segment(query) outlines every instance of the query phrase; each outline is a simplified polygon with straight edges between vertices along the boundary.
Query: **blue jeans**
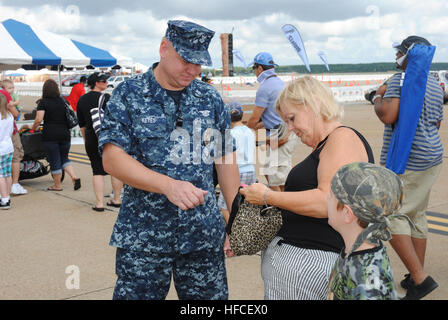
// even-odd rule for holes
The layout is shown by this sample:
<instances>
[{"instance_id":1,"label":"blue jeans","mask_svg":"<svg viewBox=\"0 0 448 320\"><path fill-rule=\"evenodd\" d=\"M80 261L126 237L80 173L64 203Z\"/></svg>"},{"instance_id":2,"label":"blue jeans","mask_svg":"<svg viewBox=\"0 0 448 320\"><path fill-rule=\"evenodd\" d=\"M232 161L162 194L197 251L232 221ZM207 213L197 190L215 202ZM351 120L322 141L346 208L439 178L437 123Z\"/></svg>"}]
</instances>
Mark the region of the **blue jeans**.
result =
<instances>
[{"instance_id":1,"label":"blue jeans","mask_svg":"<svg viewBox=\"0 0 448 320\"><path fill-rule=\"evenodd\" d=\"M54 174L61 174L63 169L67 166L72 164L68 158L69 151L71 146L71 141L64 142L52 141L44 141L43 144L45 150L47 154L47 159L50 165L51 173Z\"/></svg>"}]
</instances>

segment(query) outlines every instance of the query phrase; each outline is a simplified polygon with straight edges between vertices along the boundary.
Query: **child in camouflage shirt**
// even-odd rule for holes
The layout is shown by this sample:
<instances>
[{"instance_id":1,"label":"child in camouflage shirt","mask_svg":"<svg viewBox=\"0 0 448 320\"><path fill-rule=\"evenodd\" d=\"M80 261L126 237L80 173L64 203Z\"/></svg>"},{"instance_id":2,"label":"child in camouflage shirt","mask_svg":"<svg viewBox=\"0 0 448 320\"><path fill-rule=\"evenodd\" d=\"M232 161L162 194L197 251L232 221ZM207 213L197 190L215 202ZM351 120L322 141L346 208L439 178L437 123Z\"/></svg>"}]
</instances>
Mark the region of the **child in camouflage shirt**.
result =
<instances>
[{"instance_id":1,"label":"child in camouflage shirt","mask_svg":"<svg viewBox=\"0 0 448 320\"><path fill-rule=\"evenodd\" d=\"M402 204L403 188L401 180L391 170L369 163L359 162L346 165L340 168L332 179L330 195L328 201L328 208L329 224L344 237L345 248L336 262L330 279L329 292L329 298L336 300L374 300L397 299L392 271L386 249L381 240L388 241L392 236L387 229L390 217L398 211Z\"/></svg>"}]
</instances>

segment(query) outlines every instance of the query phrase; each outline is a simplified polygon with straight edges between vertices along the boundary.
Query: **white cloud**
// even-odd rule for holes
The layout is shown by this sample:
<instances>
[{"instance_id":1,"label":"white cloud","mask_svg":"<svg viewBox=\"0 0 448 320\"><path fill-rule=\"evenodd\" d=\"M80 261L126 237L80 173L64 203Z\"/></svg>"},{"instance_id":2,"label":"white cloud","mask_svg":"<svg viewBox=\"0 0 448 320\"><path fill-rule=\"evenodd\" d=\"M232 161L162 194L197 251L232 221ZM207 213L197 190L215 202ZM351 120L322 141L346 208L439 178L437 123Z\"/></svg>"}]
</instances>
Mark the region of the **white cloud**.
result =
<instances>
[{"instance_id":1,"label":"white cloud","mask_svg":"<svg viewBox=\"0 0 448 320\"><path fill-rule=\"evenodd\" d=\"M341 37L329 37L326 43L325 42L325 47L327 50L328 51L340 51L344 50L345 46L344 45L345 39Z\"/></svg>"},{"instance_id":2,"label":"white cloud","mask_svg":"<svg viewBox=\"0 0 448 320\"><path fill-rule=\"evenodd\" d=\"M399 2L377 1L372 7L372 1L362 0L337 2L302 0L300 6L294 2L286 0L278 0L274 3L262 0L254 1L229 0L224 2L188 0L184 1L165 0L157 4L140 0L126 1L76 1L80 11L78 16L72 1L46 1L45 6L31 0L0 3L0 21L11 18L30 24L37 28L57 33L85 43L131 57L136 61L149 65L158 60L158 48L169 19L185 19L196 22L214 30L216 34L210 45L210 51L215 67L221 67L221 48L219 34L234 31L234 48L240 50L248 63L259 51L269 51L280 65L299 63L300 61L281 31L281 26L289 22L298 28L304 40L311 63L321 63L316 55L317 51L324 50L331 63L359 63L379 61L393 61L394 55L391 45L393 41L400 41L410 34L422 35L438 46L434 61L448 61L448 39L446 35L448 28L448 20L445 16L448 6L447 0L403 0ZM192 3L201 3L194 7Z\"/></svg>"}]
</instances>

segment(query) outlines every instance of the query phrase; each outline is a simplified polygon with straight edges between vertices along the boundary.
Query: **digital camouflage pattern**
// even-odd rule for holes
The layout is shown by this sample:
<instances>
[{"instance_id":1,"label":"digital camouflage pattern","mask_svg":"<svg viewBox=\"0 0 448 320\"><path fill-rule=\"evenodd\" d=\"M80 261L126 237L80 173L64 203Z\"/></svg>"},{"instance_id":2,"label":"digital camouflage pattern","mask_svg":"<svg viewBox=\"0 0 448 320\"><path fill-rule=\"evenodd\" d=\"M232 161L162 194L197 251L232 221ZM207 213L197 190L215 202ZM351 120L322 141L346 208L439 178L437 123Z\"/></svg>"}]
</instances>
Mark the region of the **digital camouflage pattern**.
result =
<instances>
[{"instance_id":1,"label":"digital camouflage pattern","mask_svg":"<svg viewBox=\"0 0 448 320\"><path fill-rule=\"evenodd\" d=\"M329 298L336 300L396 300L397 298L392 271L386 248L382 245L373 249L356 252L345 258L341 255L338 259L335 265L330 278L329 293Z\"/></svg>"},{"instance_id":2,"label":"digital camouflage pattern","mask_svg":"<svg viewBox=\"0 0 448 320\"><path fill-rule=\"evenodd\" d=\"M392 171L374 164L363 162L355 162L341 167L334 176L331 182L331 190L340 202L349 206L360 220L370 224L359 236L347 255L354 251L367 239L374 244L379 244L379 240L388 241L392 237L388 229L390 223L389 219L397 215L396 214L401 207L403 199L403 184L399 177Z\"/></svg>"},{"instance_id":3,"label":"digital camouflage pattern","mask_svg":"<svg viewBox=\"0 0 448 320\"><path fill-rule=\"evenodd\" d=\"M153 70L157 63L145 73L134 77L117 86L106 106L99 141L100 152L108 142L118 146L149 169L177 180L189 181L197 187L208 191L204 204L190 210L184 211L175 206L163 195L144 191L126 185L121 208L112 233L110 245L136 251L174 253L184 254L194 251L222 248L225 237L224 224L214 194L212 174L212 161L204 161L203 157L214 145L217 150L217 155L235 151L232 139L225 139L226 129L230 129L230 115L219 94L212 86L197 80L185 88L181 97L180 110L183 119L182 132L175 127L178 114L178 106L154 78ZM206 128L213 128L220 135L214 137L218 143L205 145L201 140ZM176 162L179 146L186 147L186 155L182 160Z\"/></svg>"},{"instance_id":4,"label":"digital camouflage pattern","mask_svg":"<svg viewBox=\"0 0 448 320\"><path fill-rule=\"evenodd\" d=\"M168 26L165 37L172 42L173 46L178 54L185 60L190 63L195 64L211 66L212 64L211 58L208 52L209 44L215 33L215 32L197 24L188 21L176 20L168 20Z\"/></svg>"},{"instance_id":5,"label":"digital camouflage pattern","mask_svg":"<svg viewBox=\"0 0 448 320\"><path fill-rule=\"evenodd\" d=\"M170 288L171 278L173 274L177 296L181 300L226 300L228 296L228 291L224 252L218 249L206 251L194 252L184 255L180 255L160 253L148 253L121 249L117 249L116 258L116 273L118 277L114 290L113 300L162 300L166 298Z\"/></svg>"}]
</instances>

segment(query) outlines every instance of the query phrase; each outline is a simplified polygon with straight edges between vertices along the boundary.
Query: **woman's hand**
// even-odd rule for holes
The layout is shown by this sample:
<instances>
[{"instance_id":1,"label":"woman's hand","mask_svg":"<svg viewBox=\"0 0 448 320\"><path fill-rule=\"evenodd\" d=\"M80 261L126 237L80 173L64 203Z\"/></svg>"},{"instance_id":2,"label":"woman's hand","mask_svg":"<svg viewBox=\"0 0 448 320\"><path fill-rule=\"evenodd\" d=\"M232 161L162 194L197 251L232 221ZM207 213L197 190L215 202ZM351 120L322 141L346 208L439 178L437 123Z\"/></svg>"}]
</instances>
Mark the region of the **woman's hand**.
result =
<instances>
[{"instance_id":1,"label":"woman's hand","mask_svg":"<svg viewBox=\"0 0 448 320\"><path fill-rule=\"evenodd\" d=\"M30 131L36 131L38 127L39 127L42 122L44 118L45 112L44 110L40 110L36 112L36 116L33 124Z\"/></svg>"},{"instance_id":2,"label":"woman's hand","mask_svg":"<svg viewBox=\"0 0 448 320\"><path fill-rule=\"evenodd\" d=\"M264 195L265 193L269 188L263 184L259 183L255 183L251 185L240 189L240 193L245 197L245 200L252 204L259 205L263 205L265 204L264 199Z\"/></svg>"}]
</instances>

